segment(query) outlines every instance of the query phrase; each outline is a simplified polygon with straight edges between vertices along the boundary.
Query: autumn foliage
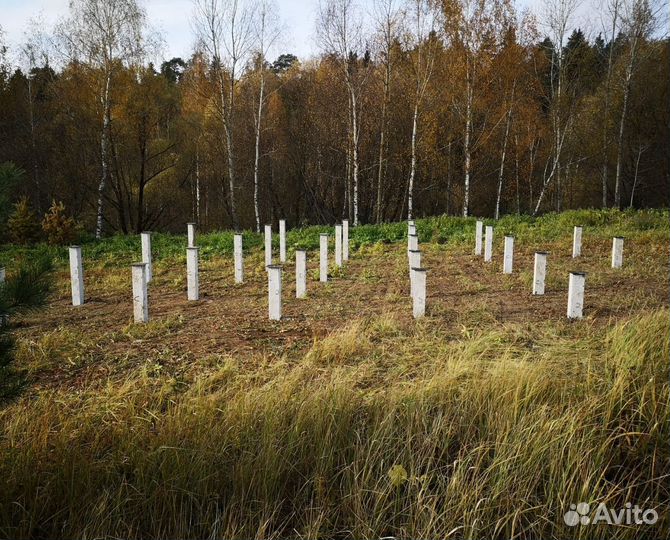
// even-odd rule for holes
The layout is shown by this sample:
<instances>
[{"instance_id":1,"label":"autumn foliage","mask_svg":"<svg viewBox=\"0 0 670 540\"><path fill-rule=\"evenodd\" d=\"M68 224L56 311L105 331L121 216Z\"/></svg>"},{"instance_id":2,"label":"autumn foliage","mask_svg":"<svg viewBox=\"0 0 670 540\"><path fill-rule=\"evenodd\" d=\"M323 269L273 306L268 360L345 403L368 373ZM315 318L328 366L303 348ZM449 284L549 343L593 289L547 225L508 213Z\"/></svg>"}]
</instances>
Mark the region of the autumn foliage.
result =
<instances>
[{"instance_id":1,"label":"autumn foliage","mask_svg":"<svg viewBox=\"0 0 670 540\"><path fill-rule=\"evenodd\" d=\"M588 33L566 0L550 0L567 22L518 10L510 0L376 0L370 13L352 0L327 0L315 22L319 50L313 59L302 61L283 49L258 48L258 13L233 19L221 12L223 29L234 19L249 36L241 56L233 62L220 42L217 56L206 40L188 56L150 65L146 12L131 9L136 24L126 29L145 54L140 62L122 42L114 42L114 60L79 59L54 68L52 63L35 61L29 70L16 68L0 57L0 161L11 161L27 172L12 200L25 196L41 215L55 198L91 233L101 225L105 232L135 233L144 230L182 231L184 222L196 221L200 229L251 228L285 217L290 227L302 223L331 223L346 218L363 223L389 221L437 214L499 216L510 213L533 214L583 207L647 207L667 204L670 193L669 124L669 42L658 32L661 16L649 0L613 0L620 8L601 33ZM74 10L56 37L78 32L81 39L97 37L77 27ZM346 36L338 35L340 15L352 23ZM73 5L103 5L96 0L77 0ZM228 7L232 2L194 3ZM207 38L207 28L194 29Z\"/></svg>"},{"instance_id":2,"label":"autumn foliage","mask_svg":"<svg viewBox=\"0 0 670 540\"><path fill-rule=\"evenodd\" d=\"M66 214L66 210L63 203L54 201L42 220L42 229L50 245L66 245L74 242L77 235L76 223L74 219Z\"/></svg>"},{"instance_id":3,"label":"autumn foliage","mask_svg":"<svg viewBox=\"0 0 670 540\"><path fill-rule=\"evenodd\" d=\"M10 235L11 240L15 243L20 244L26 244L34 242L40 237L40 225L35 211L30 207L30 203L28 197L22 197L15 205L13 213L9 217L7 225Z\"/></svg>"}]
</instances>

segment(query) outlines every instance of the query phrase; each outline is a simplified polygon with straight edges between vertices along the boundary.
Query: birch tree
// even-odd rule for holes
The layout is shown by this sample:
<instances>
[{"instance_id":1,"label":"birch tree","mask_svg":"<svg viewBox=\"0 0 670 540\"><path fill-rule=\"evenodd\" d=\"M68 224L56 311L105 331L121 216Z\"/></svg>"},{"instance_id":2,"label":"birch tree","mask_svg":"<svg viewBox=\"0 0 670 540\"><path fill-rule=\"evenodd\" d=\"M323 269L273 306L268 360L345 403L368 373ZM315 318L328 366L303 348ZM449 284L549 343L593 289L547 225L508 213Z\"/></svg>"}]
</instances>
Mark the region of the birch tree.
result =
<instances>
[{"instance_id":1,"label":"birch tree","mask_svg":"<svg viewBox=\"0 0 670 540\"><path fill-rule=\"evenodd\" d=\"M467 217L470 211L471 177L472 171L472 154L474 146L473 129L475 92L478 86L483 83L479 79L481 75L481 63L489 48L500 40L503 29L507 28L511 6L507 0L442 0L442 6L445 18L445 29L451 45L459 54L463 67L464 80L462 102L456 106L464 122L463 131L463 197L462 216Z\"/></svg>"},{"instance_id":2,"label":"birch tree","mask_svg":"<svg viewBox=\"0 0 670 540\"><path fill-rule=\"evenodd\" d=\"M494 216L496 220L500 218L501 210L505 167L512 127L517 124L517 116L521 116L524 103L528 105L535 97L533 93L533 82L530 78L526 66L531 61L527 54L537 40L537 36L534 17L527 13L523 13L519 16L514 15L510 22L510 26L506 29L502 48L498 55L495 70L497 74L495 90L496 99L502 100L501 120L499 121L504 127L498 171L498 181ZM518 133L514 133L515 149L517 212L520 212L520 204L518 170Z\"/></svg>"},{"instance_id":3,"label":"birch tree","mask_svg":"<svg viewBox=\"0 0 670 540\"><path fill-rule=\"evenodd\" d=\"M611 102L612 76L616 39L620 21L620 15L622 0L605 0L601 13L606 13L610 20L603 23L603 28L606 38L609 42L607 53L607 64L605 81L602 129L602 155L601 174L602 196L602 208L608 207L608 191L609 157L610 138L609 127Z\"/></svg>"},{"instance_id":4,"label":"birch tree","mask_svg":"<svg viewBox=\"0 0 670 540\"><path fill-rule=\"evenodd\" d=\"M112 99L116 74L120 68L135 64L141 59L147 51L149 43L145 41L146 33L146 15L144 9L137 0L71 0L69 6L69 16L58 24L55 32L57 48L67 60L81 62L91 69L100 105L101 124L100 129L100 177L98 182L95 236L99 239L103 233L106 190L110 175L110 145L112 125Z\"/></svg>"},{"instance_id":5,"label":"birch tree","mask_svg":"<svg viewBox=\"0 0 670 540\"><path fill-rule=\"evenodd\" d=\"M621 82L622 90L622 104L618 123L617 150L615 180L614 203L616 208L622 208L622 183L621 174L623 155L623 142L630 97L632 81L647 39L654 31L655 14L649 0L628 0L623 4L622 21L623 31L627 41L627 49L625 71Z\"/></svg>"},{"instance_id":6,"label":"birch tree","mask_svg":"<svg viewBox=\"0 0 670 540\"><path fill-rule=\"evenodd\" d=\"M352 192L349 200L352 208L350 217L355 227L359 222L359 177L360 171L359 154L361 123L361 96L368 74L367 68L361 65L361 58L365 51L362 24L358 6L353 0L324 0L319 7L317 23L317 35L320 45L324 52L337 55L341 61L342 73L348 94L349 110L349 143L348 156L351 164Z\"/></svg>"},{"instance_id":7,"label":"birch tree","mask_svg":"<svg viewBox=\"0 0 670 540\"><path fill-rule=\"evenodd\" d=\"M408 203L407 214L409 220L413 219L414 201L414 191L417 163L417 143L420 112L433 71L438 40L435 35L437 25L435 12L430 0L412 0L408 6L408 12L410 24L407 47L410 57L410 64L412 69L414 90L413 101L410 168L407 199Z\"/></svg>"},{"instance_id":8,"label":"birch tree","mask_svg":"<svg viewBox=\"0 0 670 540\"><path fill-rule=\"evenodd\" d=\"M498 175L498 183L495 208L494 219L497 220L500 218L500 212L505 164L508 142L512 120L514 101L515 86L513 86L510 95L505 98L509 100L505 106L506 110L505 117L505 126Z\"/></svg>"},{"instance_id":9,"label":"birch tree","mask_svg":"<svg viewBox=\"0 0 670 540\"><path fill-rule=\"evenodd\" d=\"M572 117L571 112L572 104L564 103L565 78L564 49L567 34L576 11L579 5L579 0L545 0L544 9L545 22L550 39L553 46L551 51L550 94L552 141L552 150L550 156L550 163L546 165L542 184L533 215L538 213L548 188L554 179L560 185L561 164L562 152Z\"/></svg>"},{"instance_id":10,"label":"birch tree","mask_svg":"<svg viewBox=\"0 0 670 540\"><path fill-rule=\"evenodd\" d=\"M209 226L207 219L202 220L202 202L209 202L208 189L203 180L206 167L205 159L207 155L205 149L206 130L205 128L210 92L202 89L208 79L207 74L208 67L203 52L197 51L193 55L179 85L181 97L181 111L183 122L184 138L192 141L192 148L190 158L192 174L190 179L191 188L192 210L190 218L200 228Z\"/></svg>"},{"instance_id":11,"label":"birch tree","mask_svg":"<svg viewBox=\"0 0 670 540\"><path fill-rule=\"evenodd\" d=\"M258 90L257 103L254 113L254 143L255 147L254 158L254 189L253 194L256 231L260 234L261 228L259 201L259 186L260 154L263 113L267 98L266 93L266 61L269 51L274 45L279 35L279 28L276 22L278 18L276 6L271 0L260 0L257 9L257 13L253 21L253 33L254 39L253 52L258 63L257 68Z\"/></svg>"},{"instance_id":12,"label":"birch tree","mask_svg":"<svg viewBox=\"0 0 670 540\"><path fill-rule=\"evenodd\" d=\"M374 8L375 12L375 24L377 31L377 39L379 58L383 73L383 92L381 108L379 135L379 147L377 169L377 184L375 210L377 224L383 222L383 197L384 175L386 168L386 143L387 116L391 94L392 73L395 62L394 49L400 37L402 12L396 0L375 0Z\"/></svg>"},{"instance_id":13,"label":"birch tree","mask_svg":"<svg viewBox=\"0 0 670 540\"><path fill-rule=\"evenodd\" d=\"M218 101L218 110L222 126L224 145L226 149L228 181L228 205L233 227L239 229L239 224L236 200L236 149L234 123L236 116L236 94L240 78L240 71L248 60L253 49L253 31L254 5L237 0L194 0L194 14L193 23L196 34L204 50L211 58L213 75L216 82Z\"/></svg>"}]
</instances>

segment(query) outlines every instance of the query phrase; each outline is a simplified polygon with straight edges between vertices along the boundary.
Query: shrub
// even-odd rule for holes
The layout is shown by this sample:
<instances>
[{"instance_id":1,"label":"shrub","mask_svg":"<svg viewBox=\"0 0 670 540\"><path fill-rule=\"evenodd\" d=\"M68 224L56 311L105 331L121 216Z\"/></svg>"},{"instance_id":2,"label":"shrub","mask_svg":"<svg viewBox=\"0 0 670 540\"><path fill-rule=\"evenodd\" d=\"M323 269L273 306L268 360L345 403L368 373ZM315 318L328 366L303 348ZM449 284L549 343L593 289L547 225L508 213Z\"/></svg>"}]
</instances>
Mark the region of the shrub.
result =
<instances>
[{"instance_id":1,"label":"shrub","mask_svg":"<svg viewBox=\"0 0 670 540\"><path fill-rule=\"evenodd\" d=\"M8 221L8 230L12 241L19 244L26 244L35 242L39 239L40 229L40 225L35 213L30 207L29 202L27 197L23 197L15 205L15 209Z\"/></svg>"},{"instance_id":2,"label":"shrub","mask_svg":"<svg viewBox=\"0 0 670 540\"><path fill-rule=\"evenodd\" d=\"M50 245L64 245L73 243L77 236L77 225L75 221L72 217L67 216L64 204L53 200L50 208L43 218L42 225L42 229Z\"/></svg>"}]
</instances>

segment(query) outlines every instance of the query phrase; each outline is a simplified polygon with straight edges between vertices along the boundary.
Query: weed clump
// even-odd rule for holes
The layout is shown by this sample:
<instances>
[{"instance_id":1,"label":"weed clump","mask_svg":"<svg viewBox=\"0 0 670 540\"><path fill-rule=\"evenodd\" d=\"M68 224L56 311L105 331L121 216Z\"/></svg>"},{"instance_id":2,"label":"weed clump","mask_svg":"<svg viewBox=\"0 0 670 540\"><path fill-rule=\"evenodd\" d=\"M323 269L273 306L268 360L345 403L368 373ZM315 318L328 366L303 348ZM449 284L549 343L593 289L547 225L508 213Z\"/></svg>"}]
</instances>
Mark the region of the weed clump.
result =
<instances>
[{"instance_id":1,"label":"weed clump","mask_svg":"<svg viewBox=\"0 0 670 540\"><path fill-rule=\"evenodd\" d=\"M30 261L24 262L0 284L0 403L18 394L23 382L22 374L15 369L13 365L15 354L15 342L10 333L13 318L16 314L37 308L44 304L52 284L49 275L52 266L50 258L43 257Z\"/></svg>"}]
</instances>

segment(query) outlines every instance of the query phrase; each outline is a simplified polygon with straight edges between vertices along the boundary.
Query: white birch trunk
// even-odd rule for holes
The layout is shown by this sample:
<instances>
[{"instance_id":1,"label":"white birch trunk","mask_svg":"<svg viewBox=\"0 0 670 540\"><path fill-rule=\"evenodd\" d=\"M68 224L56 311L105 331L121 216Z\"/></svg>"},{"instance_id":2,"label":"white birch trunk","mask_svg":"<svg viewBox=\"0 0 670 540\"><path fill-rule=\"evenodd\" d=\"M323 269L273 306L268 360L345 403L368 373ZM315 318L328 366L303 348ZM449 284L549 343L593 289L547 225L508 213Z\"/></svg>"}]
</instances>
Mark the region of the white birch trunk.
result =
<instances>
[{"instance_id":1,"label":"white birch trunk","mask_svg":"<svg viewBox=\"0 0 670 540\"><path fill-rule=\"evenodd\" d=\"M254 168L254 208L256 224L256 230L258 234L260 232L259 192L259 173L260 151L260 142L262 121L265 81L263 69L261 61L260 85L259 96L257 111L257 115L255 119L255 145Z\"/></svg>"},{"instance_id":2,"label":"white birch trunk","mask_svg":"<svg viewBox=\"0 0 670 540\"><path fill-rule=\"evenodd\" d=\"M195 214L194 219L199 226L201 222L200 215L201 194L200 175L200 165L199 148L196 151L196 173L195 200Z\"/></svg>"},{"instance_id":3,"label":"white birch trunk","mask_svg":"<svg viewBox=\"0 0 670 540\"><path fill-rule=\"evenodd\" d=\"M105 87L102 94L103 118L103 124L100 143L101 147L101 175L98 187L97 214L95 235L97 240L102 237L103 229L104 203L104 196L109 170L109 133L111 126L110 99L111 77L111 72L108 72L105 82Z\"/></svg>"},{"instance_id":4,"label":"white birch trunk","mask_svg":"<svg viewBox=\"0 0 670 540\"><path fill-rule=\"evenodd\" d=\"M358 196L359 180L359 158L358 154L359 138L359 123L357 107L357 99L354 90L351 90L352 94L352 148L353 182L353 227L358 226L359 222Z\"/></svg>"},{"instance_id":5,"label":"white birch trunk","mask_svg":"<svg viewBox=\"0 0 670 540\"><path fill-rule=\"evenodd\" d=\"M380 135L380 143L378 159L376 214L376 223L379 224L382 222L382 188L383 182L385 139L387 104L389 99L390 91L390 61L388 58L391 49L387 49L387 60L385 72L384 85L384 92L382 104Z\"/></svg>"},{"instance_id":6,"label":"white birch trunk","mask_svg":"<svg viewBox=\"0 0 670 540\"><path fill-rule=\"evenodd\" d=\"M463 217L469 216L470 194L470 179L471 157L470 139L471 137L472 111L472 82L470 77L469 68L466 77L466 116L464 142L464 190L463 213Z\"/></svg>"},{"instance_id":7,"label":"white birch trunk","mask_svg":"<svg viewBox=\"0 0 670 540\"><path fill-rule=\"evenodd\" d=\"M416 144L418 125L419 99L418 96L414 107L413 118L413 122L411 142L411 156L410 175L408 185L408 218L410 221L413 217L413 202L414 186L416 166L417 157L416 156Z\"/></svg>"},{"instance_id":8,"label":"white birch trunk","mask_svg":"<svg viewBox=\"0 0 670 540\"><path fill-rule=\"evenodd\" d=\"M610 107L611 95L611 83L613 66L614 48L614 42L616 38L616 31L619 13L620 0L614 0L612 4L612 24L609 49L607 71L605 83L605 98L603 119L602 126L603 130L602 135L602 169L601 173L602 193L602 207L606 208L608 204L607 196L608 164L609 136L608 131Z\"/></svg>"},{"instance_id":9,"label":"white birch trunk","mask_svg":"<svg viewBox=\"0 0 670 540\"><path fill-rule=\"evenodd\" d=\"M507 118L500 163L498 178L498 185L496 202L495 213L495 219L498 220L500 216L500 207L503 183L503 178L506 155L506 151L512 115L511 105L508 111Z\"/></svg>"},{"instance_id":10,"label":"white birch trunk","mask_svg":"<svg viewBox=\"0 0 670 540\"><path fill-rule=\"evenodd\" d=\"M625 130L625 125L632 77L636 55L637 42L637 38L633 38L629 60L626 70L622 109L619 124L617 147L617 158L616 165L614 202L616 208L621 208L621 174L623 147L623 138Z\"/></svg>"}]
</instances>

